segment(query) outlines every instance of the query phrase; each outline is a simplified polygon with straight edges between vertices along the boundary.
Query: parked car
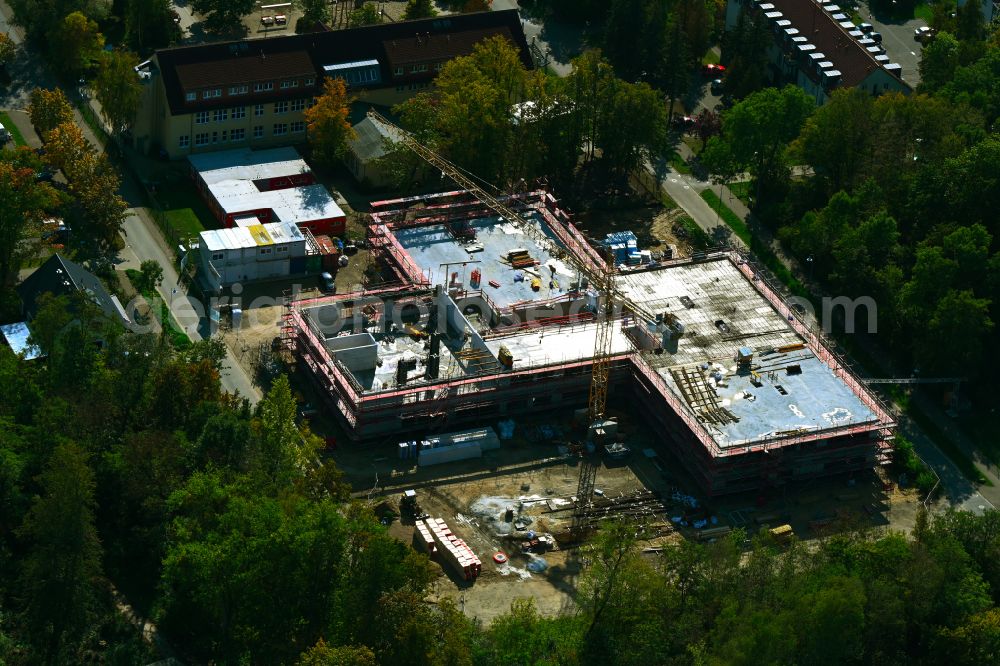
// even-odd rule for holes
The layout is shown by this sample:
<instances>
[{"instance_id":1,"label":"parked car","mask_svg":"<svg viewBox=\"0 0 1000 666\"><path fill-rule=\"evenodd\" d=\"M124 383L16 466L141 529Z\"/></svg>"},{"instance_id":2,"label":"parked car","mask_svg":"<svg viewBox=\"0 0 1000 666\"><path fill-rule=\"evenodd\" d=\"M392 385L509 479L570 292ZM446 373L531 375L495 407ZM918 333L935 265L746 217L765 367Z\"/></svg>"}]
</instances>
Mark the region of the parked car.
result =
<instances>
[{"instance_id":1,"label":"parked car","mask_svg":"<svg viewBox=\"0 0 1000 666\"><path fill-rule=\"evenodd\" d=\"M702 71L704 78L713 79L721 77L726 72L726 66L719 64L704 64Z\"/></svg>"},{"instance_id":2,"label":"parked car","mask_svg":"<svg viewBox=\"0 0 1000 666\"><path fill-rule=\"evenodd\" d=\"M858 25L858 29L860 29L863 33L868 34L874 32L874 27L872 24L865 22Z\"/></svg>"},{"instance_id":3,"label":"parked car","mask_svg":"<svg viewBox=\"0 0 1000 666\"><path fill-rule=\"evenodd\" d=\"M5 128L1 122L0 125L0 146L11 140L12 138L10 131Z\"/></svg>"},{"instance_id":4,"label":"parked car","mask_svg":"<svg viewBox=\"0 0 1000 666\"><path fill-rule=\"evenodd\" d=\"M330 272L324 272L319 275L320 288L325 292L330 293L334 293L336 288L334 278Z\"/></svg>"},{"instance_id":5,"label":"parked car","mask_svg":"<svg viewBox=\"0 0 1000 666\"><path fill-rule=\"evenodd\" d=\"M678 115L673 118L673 126L677 129L684 131L687 131L693 128L696 124L695 118L687 115Z\"/></svg>"},{"instance_id":6,"label":"parked car","mask_svg":"<svg viewBox=\"0 0 1000 666\"><path fill-rule=\"evenodd\" d=\"M914 30L914 39L923 44L927 43L936 36L937 32L934 28L927 26L920 26Z\"/></svg>"},{"instance_id":7,"label":"parked car","mask_svg":"<svg viewBox=\"0 0 1000 666\"><path fill-rule=\"evenodd\" d=\"M722 79L716 78L711 83L710 90L712 95L719 96L723 93L723 83Z\"/></svg>"},{"instance_id":8,"label":"parked car","mask_svg":"<svg viewBox=\"0 0 1000 666\"><path fill-rule=\"evenodd\" d=\"M881 44L883 39L882 33L876 32L872 32L867 36L871 39L877 44Z\"/></svg>"}]
</instances>

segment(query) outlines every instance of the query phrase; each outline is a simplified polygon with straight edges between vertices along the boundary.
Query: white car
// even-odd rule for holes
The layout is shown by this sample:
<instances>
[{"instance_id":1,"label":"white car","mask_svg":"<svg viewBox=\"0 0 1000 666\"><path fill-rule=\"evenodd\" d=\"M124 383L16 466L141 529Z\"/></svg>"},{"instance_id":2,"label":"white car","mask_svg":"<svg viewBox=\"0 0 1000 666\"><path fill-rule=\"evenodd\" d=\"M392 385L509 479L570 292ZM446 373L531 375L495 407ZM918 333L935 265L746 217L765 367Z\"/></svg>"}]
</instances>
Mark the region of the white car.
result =
<instances>
[{"instance_id":1,"label":"white car","mask_svg":"<svg viewBox=\"0 0 1000 666\"><path fill-rule=\"evenodd\" d=\"M4 144L12 139L12 136L9 130L8 130L0 123L0 145Z\"/></svg>"}]
</instances>

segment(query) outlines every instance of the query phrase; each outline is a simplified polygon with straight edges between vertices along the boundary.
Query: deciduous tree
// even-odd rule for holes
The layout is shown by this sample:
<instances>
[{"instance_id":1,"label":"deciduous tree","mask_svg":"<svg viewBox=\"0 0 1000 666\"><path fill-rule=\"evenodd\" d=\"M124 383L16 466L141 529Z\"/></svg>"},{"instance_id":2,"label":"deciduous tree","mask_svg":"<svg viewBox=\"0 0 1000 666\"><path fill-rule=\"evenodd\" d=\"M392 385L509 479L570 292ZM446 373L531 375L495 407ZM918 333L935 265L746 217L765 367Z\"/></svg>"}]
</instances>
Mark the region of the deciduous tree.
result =
<instances>
[{"instance_id":1,"label":"deciduous tree","mask_svg":"<svg viewBox=\"0 0 1000 666\"><path fill-rule=\"evenodd\" d=\"M58 88L50 90L42 88L35 88L30 94L29 116L38 134L44 138L48 132L65 123L73 123L74 119L72 107L62 90Z\"/></svg>"},{"instance_id":2,"label":"deciduous tree","mask_svg":"<svg viewBox=\"0 0 1000 666\"><path fill-rule=\"evenodd\" d=\"M346 151L347 141L354 137L354 131L348 120L350 102L344 80L339 77L328 77L324 81L322 94L318 97L314 105L305 111L309 139L315 158L327 164L332 164L339 160Z\"/></svg>"},{"instance_id":3,"label":"deciduous tree","mask_svg":"<svg viewBox=\"0 0 1000 666\"><path fill-rule=\"evenodd\" d=\"M192 0L191 5L195 11L206 17L206 26L211 30L217 32L232 32L245 33L245 28L242 22L244 16L251 13L257 5L253 0Z\"/></svg>"},{"instance_id":4,"label":"deciduous tree","mask_svg":"<svg viewBox=\"0 0 1000 666\"><path fill-rule=\"evenodd\" d=\"M103 55L94 87L97 100L100 102L102 115L115 134L122 134L128 131L134 121L143 93L142 86L134 69L139 60L132 52L116 50Z\"/></svg>"},{"instance_id":5,"label":"deciduous tree","mask_svg":"<svg viewBox=\"0 0 1000 666\"><path fill-rule=\"evenodd\" d=\"M365 2L361 7L352 11L349 17L349 26L355 27L378 24L382 23L384 19L378 5L374 2Z\"/></svg>"},{"instance_id":6,"label":"deciduous tree","mask_svg":"<svg viewBox=\"0 0 1000 666\"><path fill-rule=\"evenodd\" d=\"M0 68L12 61L16 53L16 45L8 35L4 33L0 33Z\"/></svg>"},{"instance_id":7,"label":"deciduous tree","mask_svg":"<svg viewBox=\"0 0 1000 666\"><path fill-rule=\"evenodd\" d=\"M411 20L430 17L437 15L434 5L433 0L408 0L406 8L403 15L403 20Z\"/></svg>"},{"instance_id":8,"label":"deciduous tree","mask_svg":"<svg viewBox=\"0 0 1000 666\"><path fill-rule=\"evenodd\" d=\"M36 180L34 169L19 167L5 161L0 161L0 286L10 286L16 277L22 261L37 250L37 243L40 233L40 223L46 211L55 205L58 199L55 191L48 184Z\"/></svg>"},{"instance_id":9,"label":"deciduous tree","mask_svg":"<svg viewBox=\"0 0 1000 666\"><path fill-rule=\"evenodd\" d=\"M94 474L88 466L86 454L73 442L57 445L39 480L42 493L34 502L20 530L30 549L25 565L25 590L34 643L43 662L52 663L72 661L68 649L82 638L92 617L97 583L102 574L100 565L101 547L94 524L95 492Z\"/></svg>"},{"instance_id":10,"label":"deciduous tree","mask_svg":"<svg viewBox=\"0 0 1000 666\"><path fill-rule=\"evenodd\" d=\"M56 67L66 75L74 78L86 74L99 59L104 45L104 36L100 33L97 23L80 12L74 12L67 15L62 21L54 40L49 47L53 50Z\"/></svg>"}]
</instances>

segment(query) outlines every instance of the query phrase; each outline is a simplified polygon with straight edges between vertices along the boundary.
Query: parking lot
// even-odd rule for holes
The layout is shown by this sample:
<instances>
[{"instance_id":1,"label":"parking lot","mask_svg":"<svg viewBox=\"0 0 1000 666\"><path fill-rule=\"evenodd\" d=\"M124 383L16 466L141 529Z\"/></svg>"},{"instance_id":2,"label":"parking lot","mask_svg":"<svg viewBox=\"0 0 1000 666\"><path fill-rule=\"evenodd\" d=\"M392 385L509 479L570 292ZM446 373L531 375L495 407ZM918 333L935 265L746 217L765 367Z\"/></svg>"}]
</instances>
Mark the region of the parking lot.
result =
<instances>
[{"instance_id":1,"label":"parking lot","mask_svg":"<svg viewBox=\"0 0 1000 666\"><path fill-rule=\"evenodd\" d=\"M871 13L867 7L863 7L861 12L864 19L874 25L876 31L880 32L883 36L882 44L891 60L901 65L902 69L902 79L915 88L920 83L919 64L922 45L914 39L914 32L916 28L927 25L922 19L912 18L904 21L884 17L887 22L880 21Z\"/></svg>"}]
</instances>

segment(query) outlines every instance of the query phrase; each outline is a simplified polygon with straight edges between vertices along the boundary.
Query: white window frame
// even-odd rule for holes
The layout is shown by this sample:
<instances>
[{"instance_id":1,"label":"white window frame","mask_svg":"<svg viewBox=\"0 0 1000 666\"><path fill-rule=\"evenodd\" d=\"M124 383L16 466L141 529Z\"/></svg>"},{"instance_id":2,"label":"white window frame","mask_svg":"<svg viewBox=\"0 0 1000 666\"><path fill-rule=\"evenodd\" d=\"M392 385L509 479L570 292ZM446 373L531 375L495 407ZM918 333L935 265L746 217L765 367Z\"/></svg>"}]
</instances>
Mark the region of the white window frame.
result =
<instances>
[{"instance_id":1,"label":"white window frame","mask_svg":"<svg viewBox=\"0 0 1000 666\"><path fill-rule=\"evenodd\" d=\"M253 139L260 139L264 137L264 126L258 125L259 126L254 126L253 131Z\"/></svg>"},{"instance_id":2,"label":"white window frame","mask_svg":"<svg viewBox=\"0 0 1000 666\"><path fill-rule=\"evenodd\" d=\"M207 111L200 111L195 114L195 124L199 125L208 124L210 120L210 113Z\"/></svg>"},{"instance_id":3,"label":"white window frame","mask_svg":"<svg viewBox=\"0 0 1000 666\"><path fill-rule=\"evenodd\" d=\"M315 78L311 77L310 77L305 80L305 86L313 86L315 83Z\"/></svg>"},{"instance_id":4,"label":"white window frame","mask_svg":"<svg viewBox=\"0 0 1000 666\"><path fill-rule=\"evenodd\" d=\"M219 261L224 260L225 256L223 252L214 252L216 253L212 253L211 258L212 261Z\"/></svg>"},{"instance_id":5,"label":"white window frame","mask_svg":"<svg viewBox=\"0 0 1000 666\"><path fill-rule=\"evenodd\" d=\"M213 112L213 122L224 122L228 120L229 114L229 109L218 109Z\"/></svg>"},{"instance_id":6,"label":"white window frame","mask_svg":"<svg viewBox=\"0 0 1000 666\"><path fill-rule=\"evenodd\" d=\"M272 129L272 136L285 136L288 132L288 123L274 123Z\"/></svg>"},{"instance_id":7,"label":"white window frame","mask_svg":"<svg viewBox=\"0 0 1000 666\"><path fill-rule=\"evenodd\" d=\"M244 141L246 137L246 132L245 128L237 128L232 130L230 134L232 142Z\"/></svg>"},{"instance_id":8,"label":"white window frame","mask_svg":"<svg viewBox=\"0 0 1000 666\"><path fill-rule=\"evenodd\" d=\"M305 132L306 128L304 121L294 121L290 123L290 132L294 134Z\"/></svg>"},{"instance_id":9,"label":"white window frame","mask_svg":"<svg viewBox=\"0 0 1000 666\"><path fill-rule=\"evenodd\" d=\"M246 106L240 106L238 107L233 107L231 111L231 117L235 120L240 119L244 119L246 116Z\"/></svg>"},{"instance_id":10,"label":"white window frame","mask_svg":"<svg viewBox=\"0 0 1000 666\"><path fill-rule=\"evenodd\" d=\"M274 115L280 115L288 113L289 104L288 101L280 101L274 103L273 110Z\"/></svg>"},{"instance_id":11,"label":"white window frame","mask_svg":"<svg viewBox=\"0 0 1000 666\"><path fill-rule=\"evenodd\" d=\"M265 104L255 104L254 109L254 117L259 117L263 116L265 112L264 108Z\"/></svg>"},{"instance_id":12,"label":"white window frame","mask_svg":"<svg viewBox=\"0 0 1000 666\"><path fill-rule=\"evenodd\" d=\"M197 92L187 92L185 98L188 102L197 100Z\"/></svg>"},{"instance_id":13,"label":"white window frame","mask_svg":"<svg viewBox=\"0 0 1000 666\"><path fill-rule=\"evenodd\" d=\"M400 66L395 67L395 72L394 72L396 76L402 76L404 73L404 67Z\"/></svg>"},{"instance_id":14,"label":"white window frame","mask_svg":"<svg viewBox=\"0 0 1000 666\"><path fill-rule=\"evenodd\" d=\"M265 92L273 90L273 82L267 82L263 83L254 83L254 92Z\"/></svg>"},{"instance_id":15,"label":"white window frame","mask_svg":"<svg viewBox=\"0 0 1000 666\"><path fill-rule=\"evenodd\" d=\"M233 86L229 87L229 95L234 96L247 94L249 90L249 86L245 85Z\"/></svg>"},{"instance_id":16,"label":"white window frame","mask_svg":"<svg viewBox=\"0 0 1000 666\"><path fill-rule=\"evenodd\" d=\"M194 145L198 147L209 145L210 141L210 137L209 133L205 132L203 133L195 134L195 141Z\"/></svg>"},{"instance_id":17,"label":"white window frame","mask_svg":"<svg viewBox=\"0 0 1000 666\"><path fill-rule=\"evenodd\" d=\"M178 144L179 148L190 148L190 135L180 135L178 138Z\"/></svg>"},{"instance_id":18,"label":"white window frame","mask_svg":"<svg viewBox=\"0 0 1000 666\"><path fill-rule=\"evenodd\" d=\"M291 100L290 111L295 112L299 112L304 110L306 106L306 100L302 99L297 99L295 100Z\"/></svg>"}]
</instances>

